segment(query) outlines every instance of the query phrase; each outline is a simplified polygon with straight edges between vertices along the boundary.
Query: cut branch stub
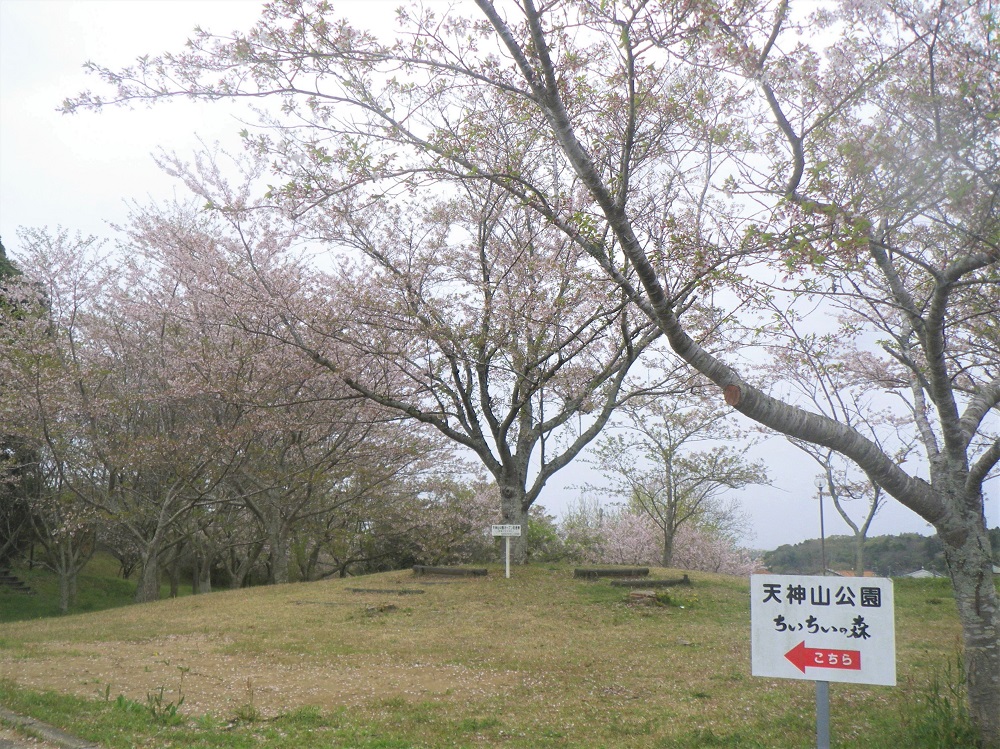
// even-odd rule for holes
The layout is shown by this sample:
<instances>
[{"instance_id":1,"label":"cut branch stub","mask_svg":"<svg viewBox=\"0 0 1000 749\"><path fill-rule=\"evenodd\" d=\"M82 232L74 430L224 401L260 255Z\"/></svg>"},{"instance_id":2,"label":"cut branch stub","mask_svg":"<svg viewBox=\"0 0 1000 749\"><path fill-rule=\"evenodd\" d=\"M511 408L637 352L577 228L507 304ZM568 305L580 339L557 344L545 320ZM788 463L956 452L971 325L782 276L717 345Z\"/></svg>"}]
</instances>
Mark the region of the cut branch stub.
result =
<instances>
[{"instance_id":1,"label":"cut branch stub","mask_svg":"<svg viewBox=\"0 0 1000 749\"><path fill-rule=\"evenodd\" d=\"M724 398L727 405L734 407L738 405L741 399L741 390L739 386L731 383L723 388Z\"/></svg>"}]
</instances>

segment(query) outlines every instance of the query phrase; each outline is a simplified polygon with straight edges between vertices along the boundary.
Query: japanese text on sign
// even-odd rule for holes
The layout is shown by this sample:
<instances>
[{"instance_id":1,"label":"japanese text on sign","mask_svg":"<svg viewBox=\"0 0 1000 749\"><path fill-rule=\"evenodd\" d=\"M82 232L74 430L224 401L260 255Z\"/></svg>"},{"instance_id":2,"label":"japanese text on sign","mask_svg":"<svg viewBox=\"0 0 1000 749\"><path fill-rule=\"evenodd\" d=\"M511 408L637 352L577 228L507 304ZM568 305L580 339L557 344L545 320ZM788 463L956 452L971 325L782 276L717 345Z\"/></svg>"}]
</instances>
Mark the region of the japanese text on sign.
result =
<instances>
[{"instance_id":1,"label":"japanese text on sign","mask_svg":"<svg viewBox=\"0 0 1000 749\"><path fill-rule=\"evenodd\" d=\"M808 603L814 606L855 606L857 601L861 608L881 608L881 588L863 585L858 588L859 596L851 585L836 585L836 592L832 593L835 586L821 584L808 587ZM804 604L807 599L807 586L796 584L788 584L783 588L782 583L765 583L763 603L773 602L782 603L782 595L790 603Z\"/></svg>"},{"instance_id":2,"label":"japanese text on sign","mask_svg":"<svg viewBox=\"0 0 1000 749\"><path fill-rule=\"evenodd\" d=\"M491 527L491 534L495 537L517 537L521 536L521 525L515 524L498 524Z\"/></svg>"},{"instance_id":3,"label":"japanese text on sign","mask_svg":"<svg viewBox=\"0 0 1000 749\"><path fill-rule=\"evenodd\" d=\"M895 684L895 653L892 581L879 578L839 578L767 575L754 575L751 579L752 671L754 675L879 684Z\"/></svg>"}]
</instances>

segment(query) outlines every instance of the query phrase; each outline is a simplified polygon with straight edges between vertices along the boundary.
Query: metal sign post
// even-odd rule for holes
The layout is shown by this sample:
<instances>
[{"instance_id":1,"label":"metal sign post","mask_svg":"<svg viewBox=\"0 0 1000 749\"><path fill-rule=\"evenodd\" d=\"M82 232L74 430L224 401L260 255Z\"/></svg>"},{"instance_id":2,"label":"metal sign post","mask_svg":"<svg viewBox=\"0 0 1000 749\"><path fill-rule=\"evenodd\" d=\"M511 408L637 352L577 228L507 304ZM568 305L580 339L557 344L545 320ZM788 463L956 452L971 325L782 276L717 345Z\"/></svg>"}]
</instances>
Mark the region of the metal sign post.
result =
<instances>
[{"instance_id":1,"label":"metal sign post","mask_svg":"<svg viewBox=\"0 0 1000 749\"><path fill-rule=\"evenodd\" d=\"M830 749L830 722L829 699L829 681L816 681L816 715L817 737L817 749Z\"/></svg>"},{"instance_id":2,"label":"metal sign post","mask_svg":"<svg viewBox=\"0 0 1000 749\"><path fill-rule=\"evenodd\" d=\"M848 578L813 576L752 575L751 580L751 641L752 675L756 676L812 680L816 682L817 749L830 749L829 682L896 685L893 585L888 578Z\"/></svg>"},{"instance_id":3,"label":"metal sign post","mask_svg":"<svg viewBox=\"0 0 1000 749\"><path fill-rule=\"evenodd\" d=\"M820 680L816 682L816 715L817 749L830 749L829 686L829 681ZM818 491L819 503L820 536L821 546L821 565L820 572L823 577L827 576L827 564L825 546L825 525L824 521L823 492L825 481L824 477L818 476L815 480L815 485Z\"/></svg>"},{"instance_id":4,"label":"metal sign post","mask_svg":"<svg viewBox=\"0 0 1000 749\"><path fill-rule=\"evenodd\" d=\"M510 579L510 541L511 537L521 537L521 525L500 524L502 525L492 525L491 532L493 537L503 537L505 541L505 578Z\"/></svg>"}]
</instances>

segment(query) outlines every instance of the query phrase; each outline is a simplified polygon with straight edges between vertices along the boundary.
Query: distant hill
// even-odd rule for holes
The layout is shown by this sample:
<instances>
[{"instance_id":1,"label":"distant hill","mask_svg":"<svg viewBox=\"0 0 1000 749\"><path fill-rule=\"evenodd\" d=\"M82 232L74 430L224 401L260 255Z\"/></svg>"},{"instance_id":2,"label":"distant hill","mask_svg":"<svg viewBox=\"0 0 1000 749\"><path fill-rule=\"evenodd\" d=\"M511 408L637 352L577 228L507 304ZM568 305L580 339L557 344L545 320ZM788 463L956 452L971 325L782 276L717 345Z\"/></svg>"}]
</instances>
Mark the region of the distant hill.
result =
<instances>
[{"instance_id":1,"label":"distant hill","mask_svg":"<svg viewBox=\"0 0 1000 749\"><path fill-rule=\"evenodd\" d=\"M897 535L875 536L866 540L864 550L865 568L880 576L897 576L921 569L946 574L942 542L935 536L924 536L913 532ZM818 574L821 569L821 544L819 539L812 539L793 545L784 545L763 554L763 562L769 571L779 574ZM825 538L825 548L828 570L854 570L854 537L841 535ZM1000 565L1000 528L990 529L990 534L995 561Z\"/></svg>"}]
</instances>

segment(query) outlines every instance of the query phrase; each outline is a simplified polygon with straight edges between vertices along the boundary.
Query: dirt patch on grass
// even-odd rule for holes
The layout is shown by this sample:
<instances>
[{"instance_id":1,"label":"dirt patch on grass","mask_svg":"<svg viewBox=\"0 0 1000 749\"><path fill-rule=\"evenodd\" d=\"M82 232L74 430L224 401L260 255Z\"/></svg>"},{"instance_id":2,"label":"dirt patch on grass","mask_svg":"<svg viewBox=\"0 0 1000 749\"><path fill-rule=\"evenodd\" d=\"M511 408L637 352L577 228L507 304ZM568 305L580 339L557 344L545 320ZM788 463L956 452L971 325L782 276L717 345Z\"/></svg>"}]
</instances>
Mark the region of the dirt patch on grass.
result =
<instances>
[{"instance_id":1,"label":"dirt patch on grass","mask_svg":"<svg viewBox=\"0 0 1000 749\"><path fill-rule=\"evenodd\" d=\"M267 718L306 705L329 709L344 706L357 706L383 699L476 701L506 693L518 683L516 674L466 668L458 665L403 662L386 656L352 655L324 658L313 655L282 654L252 655L227 653L228 640L201 635L173 635L141 642L72 643L46 642L43 654L25 659L0 650L0 673L23 687L38 691L49 690L86 697L116 699L119 694L146 705L149 695L159 695L164 706L184 695L183 713L229 717L251 708Z\"/></svg>"},{"instance_id":2,"label":"dirt patch on grass","mask_svg":"<svg viewBox=\"0 0 1000 749\"><path fill-rule=\"evenodd\" d=\"M8 745L17 749L60 749L55 745L47 742L41 739L27 735L25 733L0 725L0 747Z\"/></svg>"},{"instance_id":3,"label":"dirt patch on grass","mask_svg":"<svg viewBox=\"0 0 1000 749\"><path fill-rule=\"evenodd\" d=\"M6 746L10 746L16 749L59 749L56 745L46 742L41 739L27 735L25 733L0 725L0 747Z\"/></svg>"}]
</instances>

